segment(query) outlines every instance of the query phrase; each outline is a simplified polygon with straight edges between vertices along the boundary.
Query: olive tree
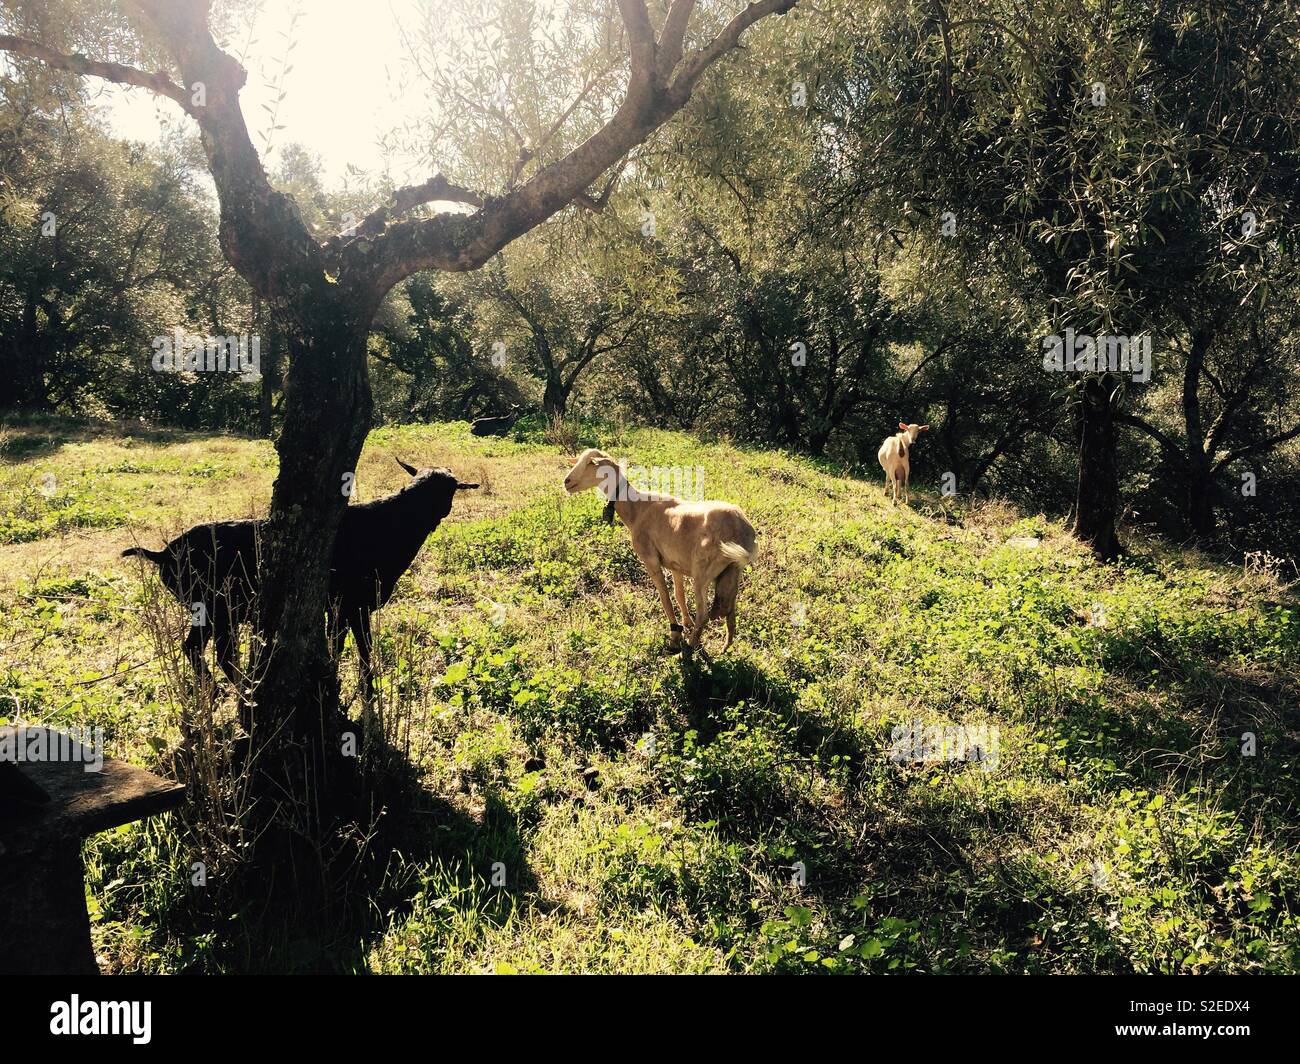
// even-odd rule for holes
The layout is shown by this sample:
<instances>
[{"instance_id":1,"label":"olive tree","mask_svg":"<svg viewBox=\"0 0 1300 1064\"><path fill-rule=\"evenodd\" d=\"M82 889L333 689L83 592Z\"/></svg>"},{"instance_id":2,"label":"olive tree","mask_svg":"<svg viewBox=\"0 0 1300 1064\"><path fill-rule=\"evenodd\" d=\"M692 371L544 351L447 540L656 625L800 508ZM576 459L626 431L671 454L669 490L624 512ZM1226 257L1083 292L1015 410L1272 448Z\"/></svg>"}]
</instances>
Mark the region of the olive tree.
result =
<instances>
[{"instance_id":1,"label":"olive tree","mask_svg":"<svg viewBox=\"0 0 1300 1064\"><path fill-rule=\"evenodd\" d=\"M677 0L650 8L645 0L585 5L595 33L620 60L607 80L610 108L590 121L580 140L565 133L592 116L586 92L557 114L539 143L523 132L511 146L516 162L504 184L479 188L440 172L394 191L388 201L342 232L319 240L304 222L293 199L273 187L240 108L247 72L221 42L229 37L229 10L208 0L121 0L112 4L6 5L0 15L0 47L20 66L139 87L171 101L195 122L220 203L220 241L224 256L277 318L288 356L277 474L261 549L261 591L256 619L254 744L263 749L273 735L298 738L306 749L281 761L301 765L327 796L348 766L337 754L338 677L324 626L328 569L337 527L347 500L342 488L354 470L371 420L372 398L367 370L367 341L372 319L391 287L421 270L467 271L479 268L502 249L574 202L600 203L597 183L686 104L711 67L738 46L747 29L769 15L790 12L798 0L757 0L730 14L724 4ZM497 109L492 97L473 98L491 71L468 71L455 89L484 113ZM503 41L493 54L500 64L538 43L522 34ZM488 125L453 127L447 135L487 134ZM289 792L302 792L303 771L290 769Z\"/></svg>"}]
</instances>

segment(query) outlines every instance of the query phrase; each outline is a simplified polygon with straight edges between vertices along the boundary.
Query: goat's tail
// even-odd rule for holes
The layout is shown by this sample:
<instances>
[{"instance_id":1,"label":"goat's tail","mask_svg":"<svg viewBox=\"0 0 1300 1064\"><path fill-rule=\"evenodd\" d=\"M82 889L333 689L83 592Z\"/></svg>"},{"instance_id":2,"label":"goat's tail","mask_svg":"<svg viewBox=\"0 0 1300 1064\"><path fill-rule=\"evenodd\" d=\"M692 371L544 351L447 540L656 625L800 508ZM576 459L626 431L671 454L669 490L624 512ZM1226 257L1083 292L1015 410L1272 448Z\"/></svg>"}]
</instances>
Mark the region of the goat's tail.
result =
<instances>
[{"instance_id":1,"label":"goat's tail","mask_svg":"<svg viewBox=\"0 0 1300 1064\"><path fill-rule=\"evenodd\" d=\"M157 565L161 565L166 556L166 551L153 551L146 548L137 546L128 548L122 552L121 557L141 556Z\"/></svg>"},{"instance_id":2,"label":"goat's tail","mask_svg":"<svg viewBox=\"0 0 1300 1064\"><path fill-rule=\"evenodd\" d=\"M753 564L756 554L735 542L723 542L719 548L721 554L734 564L742 568Z\"/></svg>"}]
</instances>

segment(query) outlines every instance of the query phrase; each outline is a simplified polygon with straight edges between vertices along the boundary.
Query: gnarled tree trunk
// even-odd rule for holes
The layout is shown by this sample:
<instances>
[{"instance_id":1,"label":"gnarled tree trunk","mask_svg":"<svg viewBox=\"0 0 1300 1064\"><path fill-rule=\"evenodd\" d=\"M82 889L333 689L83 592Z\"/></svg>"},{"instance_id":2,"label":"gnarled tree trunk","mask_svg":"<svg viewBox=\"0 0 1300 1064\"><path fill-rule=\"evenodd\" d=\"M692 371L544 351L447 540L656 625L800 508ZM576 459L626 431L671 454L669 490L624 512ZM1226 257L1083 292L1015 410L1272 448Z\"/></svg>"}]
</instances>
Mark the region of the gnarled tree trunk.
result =
<instances>
[{"instance_id":1,"label":"gnarled tree trunk","mask_svg":"<svg viewBox=\"0 0 1300 1064\"><path fill-rule=\"evenodd\" d=\"M1121 551L1116 529L1119 499L1116 452L1116 428L1112 403L1113 382L1108 375L1092 375L1081 382L1078 418L1079 440L1079 458L1076 513L1072 531L1077 538L1089 544L1097 555L1105 560L1113 560Z\"/></svg>"},{"instance_id":2,"label":"gnarled tree trunk","mask_svg":"<svg viewBox=\"0 0 1300 1064\"><path fill-rule=\"evenodd\" d=\"M37 296L34 279L24 301L20 326L11 334L6 368L0 375L0 409L31 411L43 411L51 408L44 381L44 340L38 327L37 308Z\"/></svg>"},{"instance_id":3,"label":"gnarled tree trunk","mask_svg":"<svg viewBox=\"0 0 1300 1064\"><path fill-rule=\"evenodd\" d=\"M566 416L569 391L558 370L547 372L541 412L547 417L556 416L562 417Z\"/></svg>"},{"instance_id":4,"label":"gnarled tree trunk","mask_svg":"<svg viewBox=\"0 0 1300 1064\"><path fill-rule=\"evenodd\" d=\"M280 464L273 491L271 511L261 546L261 590L256 627L262 640L253 661L257 680L255 729L262 736L281 733L316 747L337 741L327 710L338 705L337 670L329 652L324 623L329 565L338 522L348 499L352 477L370 422L372 403L365 356L368 315L340 299L303 309L295 315L290 340L290 366L285 395L283 428L276 445Z\"/></svg>"}]
</instances>

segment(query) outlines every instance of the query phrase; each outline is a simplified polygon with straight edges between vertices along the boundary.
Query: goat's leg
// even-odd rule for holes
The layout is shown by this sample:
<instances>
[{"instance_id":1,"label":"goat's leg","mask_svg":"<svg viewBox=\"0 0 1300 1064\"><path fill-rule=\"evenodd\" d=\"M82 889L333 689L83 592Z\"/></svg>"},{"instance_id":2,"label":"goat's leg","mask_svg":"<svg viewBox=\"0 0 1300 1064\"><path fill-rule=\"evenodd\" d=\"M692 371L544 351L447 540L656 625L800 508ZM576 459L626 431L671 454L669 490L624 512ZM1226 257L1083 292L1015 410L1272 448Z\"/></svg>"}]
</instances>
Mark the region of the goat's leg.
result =
<instances>
[{"instance_id":1,"label":"goat's leg","mask_svg":"<svg viewBox=\"0 0 1300 1064\"><path fill-rule=\"evenodd\" d=\"M697 619L693 625L689 638L689 645L692 649L698 646L704 630L707 626L710 620L708 597L710 586L712 582L708 577L708 570L701 566L697 566L692 573L692 582L695 600L696 614Z\"/></svg>"},{"instance_id":2,"label":"goat's leg","mask_svg":"<svg viewBox=\"0 0 1300 1064\"><path fill-rule=\"evenodd\" d=\"M675 598L681 617L681 622L684 627L692 627L695 622L689 610L685 590L686 574L673 570L673 589Z\"/></svg>"},{"instance_id":3,"label":"goat's leg","mask_svg":"<svg viewBox=\"0 0 1300 1064\"><path fill-rule=\"evenodd\" d=\"M904 500L904 505L910 505L910 468L904 467L902 471L903 476L902 481Z\"/></svg>"},{"instance_id":4,"label":"goat's leg","mask_svg":"<svg viewBox=\"0 0 1300 1064\"><path fill-rule=\"evenodd\" d=\"M678 624L671 597L667 587L662 567L657 558L652 561L645 562L647 569L659 595L662 607L670 625L670 648L675 651L679 648L681 637L681 625Z\"/></svg>"},{"instance_id":5,"label":"goat's leg","mask_svg":"<svg viewBox=\"0 0 1300 1064\"><path fill-rule=\"evenodd\" d=\"M331 610L327 622L327 632L333 658L337 664L341 658L349 628L348 620Z\"/></svg>"},{"instance_id":6,"label":"goat's leg","mask_svg":"<svg viewBox=\"0 0 1300 1064\"><path fill-rule=\"evenodd\" d=\"M710 620L726 619L727 637L720 653L725 653L733 641L736 627L736 608L742 573L741 566L733 565L723 570L716 580L714 599L709 616Z\"/></svg>"},{"instance_id":7,"label":"goat's leg","mask_svg":"<svg viewBox=\"0 0 1300 1064\"><path fill-rule=\"evenodd\" d=\"M354 638L359 659L359 667L364 704L367 714L373 713L374 693L374 684L372 658L372 634L369 611L363 607L352 616L349 622Z\"/></svg>"},{"instance_id":8,"label":"goat's leg","mask_svg":"<svg viewBox=\"0 0 1300 1064\"><path fill-rule=\"evenodd\" d=\"M247 677L242 673L238 656L238 643L240 619L239 613L233 611L228 614L219 614L214 623L213 633L216 657L220 667L235 689L241 728L246 738L253 735L253 705L246 686ZM234 754L235 763L242 765L247 757L249 740L245 738L237 742Z\"/></svg>"},{"instance_id":9,"label":"goat's leg","mask_svg":"<svg viewBox=\"0 0 1300 1064\"><path fill-rule=\"evenodd\" d=\"M215 650L217 661L224 674L242 695L242 678L239 671L235 651L237 640L237 627L230 617L219 614L214 621Z\"/></svg>"},{"instance_id":10,"label":"goat's leg","mask_svg":"<svg viewBox=\"0 0 1300 1064\"><path fill-rule=\"evenodd\" d=\"M197 681L200 685L215 682L204 660L204 652L210 632L207 625L192 625L181 646L195 673Z\"/></svg>"}]
</instances>

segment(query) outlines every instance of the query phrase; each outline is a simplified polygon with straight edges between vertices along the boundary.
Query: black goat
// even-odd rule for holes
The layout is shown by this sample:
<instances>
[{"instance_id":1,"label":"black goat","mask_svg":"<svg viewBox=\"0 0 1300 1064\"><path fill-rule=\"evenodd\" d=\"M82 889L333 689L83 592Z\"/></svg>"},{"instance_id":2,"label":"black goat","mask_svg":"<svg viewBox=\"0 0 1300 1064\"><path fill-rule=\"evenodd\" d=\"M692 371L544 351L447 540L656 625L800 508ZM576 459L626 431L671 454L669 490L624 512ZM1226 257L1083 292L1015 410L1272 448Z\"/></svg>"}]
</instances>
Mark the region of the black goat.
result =
<instances>
[{"instance_id":1,"label":"black goat","mask_svg":"<svg viewBox=\"0 0 1300 1064\"><path fill-rule=\"evenodd\" d=\"M396 493L372 502L345 508L334 547L328 594L334 652L338 656L349 628L357 645L367 702L373 693L370 613L387 602L402 574L408 569L428 536L450 512L455 490L479 487L459 482L448 469L418 469L396 459L415 480ZM217 662L231 682L240 685L235 657L239 625L250 619L259 585L258 542L263 521L243 520L195 525L158 551L132 546L122 556L140 555L159 566L160 580L175 597L194 611L194 622L182 646L200 680L210 677L202 656L209 638L215 637Z\"/></svg>"},{"instance_id":2,"label":"black goat","mask_svg":"<svg viewBox=\"0 0 1300 1064\"><path fill-rule=\"evenodd\" d=\"M481 417L474 420L471 424L471 434L477 436L503 436L510 431L518 420L524 415L525 409L515 404L507 415L496 417Z\"/></svg>"}]
</instances>

